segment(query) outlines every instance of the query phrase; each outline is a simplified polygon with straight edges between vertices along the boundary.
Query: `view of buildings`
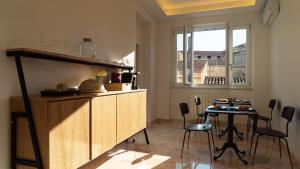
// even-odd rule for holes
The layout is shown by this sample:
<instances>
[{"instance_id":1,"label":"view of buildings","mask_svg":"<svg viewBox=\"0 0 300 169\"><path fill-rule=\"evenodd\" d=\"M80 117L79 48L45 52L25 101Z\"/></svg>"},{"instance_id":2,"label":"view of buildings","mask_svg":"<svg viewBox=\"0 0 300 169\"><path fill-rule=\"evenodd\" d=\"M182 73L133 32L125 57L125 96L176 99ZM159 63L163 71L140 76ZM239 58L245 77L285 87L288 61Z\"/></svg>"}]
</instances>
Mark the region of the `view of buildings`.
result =
<instances>
[{"instance_id":1,"label":"view of buildings","mask_svg":"<svg viewBox=\"0 0 300 169\"><path fill-rule=\"evenodd\" d=\"M193 71L189 69L187 73L188 77L187 78L190 82L193 77L193 84L217 85L226 85L226 76L227 72L226 67L228 57L227 56L226 51L193 51ZM232 83L246 83L246 44L241 44L233 48L233 52L232 65L229 71L229 76ZM177 82L183 82L183 51L178 51L177 56ZM187 60L188 68L192 67L191 59ZM187 55L190 56L189 52Z\"/></svg>"}]
</instances>

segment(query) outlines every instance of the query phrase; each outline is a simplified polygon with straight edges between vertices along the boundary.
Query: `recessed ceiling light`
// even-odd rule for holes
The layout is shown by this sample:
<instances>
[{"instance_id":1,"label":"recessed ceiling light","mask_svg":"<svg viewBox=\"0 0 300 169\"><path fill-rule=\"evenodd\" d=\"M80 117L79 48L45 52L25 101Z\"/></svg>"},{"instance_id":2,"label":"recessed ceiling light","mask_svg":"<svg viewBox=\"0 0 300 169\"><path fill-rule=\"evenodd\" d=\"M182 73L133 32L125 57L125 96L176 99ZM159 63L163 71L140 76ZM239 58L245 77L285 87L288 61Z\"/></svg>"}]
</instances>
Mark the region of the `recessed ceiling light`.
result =
<instances>
[{"instance_id":1,"label":"recessed ceiling light","mask_svg":"<svg viewBox=\"0 0 300 169\"><path fill-rule=\"evenodd\" d=\"M175 15L192 13L196 12L200 12L218 10L243 7L253 6L256 4L256 0L156 0L159 5L164 12L167 16Z\"/></svg>"}]
</instances>

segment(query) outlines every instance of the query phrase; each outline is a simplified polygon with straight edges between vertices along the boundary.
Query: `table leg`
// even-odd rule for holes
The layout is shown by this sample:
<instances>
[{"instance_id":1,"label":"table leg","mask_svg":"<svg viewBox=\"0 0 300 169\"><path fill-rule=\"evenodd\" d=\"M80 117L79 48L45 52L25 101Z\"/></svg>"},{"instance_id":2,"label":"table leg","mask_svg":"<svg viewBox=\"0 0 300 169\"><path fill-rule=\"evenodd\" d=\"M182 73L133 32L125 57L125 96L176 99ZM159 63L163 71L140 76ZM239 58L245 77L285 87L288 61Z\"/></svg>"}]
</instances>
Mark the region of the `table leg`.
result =
<instances>
[{"instance_id":1,"label":"table leg","mask_svg":"<svg viewBox=\"0 0 300 169\"><path fill-rule=\"evenodd\" d=\"M225 151L229 146L230 145L226 142L227 143L224 143L222 148L216 148L216 151L221 151L220 154L214 156L214 160L216 160L222 156Z\"/></svg>"},{"instance_id":2,"label":"table leg","mask_svg":"<svg viewBox=\"0 0 300 169\"><path fill-rule=\"evenodd\" d=\"M243 132L239 132L235 126L233 126L233 130L239 139L243 140ZM220 138L225 135L228 131L228 126L225 130L221 130L220 135L219 133L219 138Z\"/></svg>"},{"instance_id":3,"label":"table leg","mask_svg":"<svg viewBox=\"0 0 300 169\"><path fill-rule=\"evenodd\" d=\"M233 130L239 139L243 140L243 132L239 132L235 126L233 126Z\"/></svg>"},{"instance_id":4,"label":"table leg","mask_svg":"<svg viewBox=\"0 0 300 169\"><path fill-rule=\"evenodd\" d=\"M239 150L238 146L233 142L233 134L235 126L234 125L234 115L232 114L228 114L228 128L227 126L228 136L226 144L225 142L222 148L216 148L217 151L222 151L219 154L214 156L214 160L216 160L221 157L227 148L231 147L235 152L239 158L245 165L249 163L244 159L242 158L241 154L245 155L246 153L246 151L243 151Z\"/></svg>"},{"instance_id":5,"label":"table leg","mask_svg":"<svg viewBox=\"0 0 300 169\"><path fill-rule=\"evenodd\" d=\"M239 158L246 166L248 163L248 161L242 158L240 154L246 155L245 154L247 153L244 151L239 150L237 145L235 144L233 144L232 147Z\"/></svg>"},{"instance_id":6,"label":"table leg","mask_svg":"<svg viewBox=\"0 0 300 169\"><path fill-rule=\"evenodd\" d=\"M225 135L228 131L228 127L227 126L225 130L221 130L220 135L219 133L219 138L220 138Z\"/></svg>"}]
</instances>

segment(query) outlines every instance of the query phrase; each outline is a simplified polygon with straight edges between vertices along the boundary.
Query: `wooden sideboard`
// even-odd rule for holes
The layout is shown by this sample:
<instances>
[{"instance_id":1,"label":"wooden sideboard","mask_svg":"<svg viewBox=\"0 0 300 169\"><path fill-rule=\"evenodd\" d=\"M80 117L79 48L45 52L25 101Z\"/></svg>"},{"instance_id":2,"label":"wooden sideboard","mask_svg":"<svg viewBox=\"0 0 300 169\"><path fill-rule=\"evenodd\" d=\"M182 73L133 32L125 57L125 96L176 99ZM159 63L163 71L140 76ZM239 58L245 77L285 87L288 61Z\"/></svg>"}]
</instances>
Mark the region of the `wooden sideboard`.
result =
<instances>
[{"instance_id":1,"label":"wooden sideboard","mask_svg":"<svg viewBox=\"0 0 300 169\"><path fill-rule=\"evenodd\" d=\"M137 90L122 92L111 92L96 94L90 94L74 96L60 97L49 97L31 96L30 99L34 119L36 126L38 139L40 147L43 164L45 169L74 169L79 167L102 154L140 131L144 129L146 139L148 143L146 129L146 89ZM19 118L17 128L17 158L32 160L35 158L27 120ZM11 112L24 112L24 106L22 97L12 97L10 102L11 106ZM32 167L18 165L17 169L32 169Z\"/></svg>"}]
</instances>

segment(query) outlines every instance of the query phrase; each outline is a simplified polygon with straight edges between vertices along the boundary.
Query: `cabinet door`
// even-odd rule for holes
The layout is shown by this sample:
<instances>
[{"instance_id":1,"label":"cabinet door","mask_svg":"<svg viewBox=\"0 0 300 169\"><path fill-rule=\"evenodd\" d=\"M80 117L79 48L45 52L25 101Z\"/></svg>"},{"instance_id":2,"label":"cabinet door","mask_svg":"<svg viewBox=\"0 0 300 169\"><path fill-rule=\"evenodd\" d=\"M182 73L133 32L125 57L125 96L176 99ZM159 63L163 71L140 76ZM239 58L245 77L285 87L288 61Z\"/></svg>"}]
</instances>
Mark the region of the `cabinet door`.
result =
<instances>
[{"instance_id":1,"label":"cabinet door","mask_svg":"<svg viewBox=\"0 0 300 169\"><path fill-rule=\"evenodd\" d=\"M138 132L146 127L146 92L137 92L135 93L130 93L117 95L117 143L119 143L125 140Z\"/></svg>"},{"instance_id":2,"label":"cabinet door","mask_svg":"<svg viewBox=\"0 0 300 169\"><path fill-rule=\"evenodd\" d=\"M92 99L92 113L91 117L92 121L92 133L91 137L92 143L92 160L108 150L112 148L116 145L116 95L111 95L113 96L108 96L96 97Z\"/></svg>"},{"instance_id":3,"label":"cabinet door","mask_svg":"<svg viewBox=\"0 0 300 169\"><path fill-rule=\"evenodd\" d=\"M56 102L48 103L48 116L49 144L49 169L74 169L79 167L89 161L89 131L90 123L89 125L90 115L90 99L76 99L78 100L73 100Z\"/></svg>"}]
</instances>

